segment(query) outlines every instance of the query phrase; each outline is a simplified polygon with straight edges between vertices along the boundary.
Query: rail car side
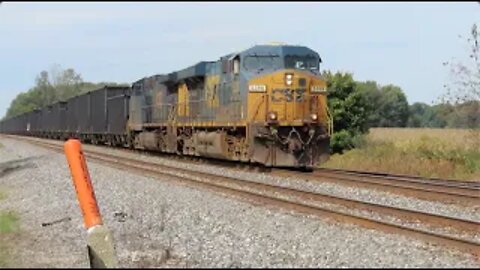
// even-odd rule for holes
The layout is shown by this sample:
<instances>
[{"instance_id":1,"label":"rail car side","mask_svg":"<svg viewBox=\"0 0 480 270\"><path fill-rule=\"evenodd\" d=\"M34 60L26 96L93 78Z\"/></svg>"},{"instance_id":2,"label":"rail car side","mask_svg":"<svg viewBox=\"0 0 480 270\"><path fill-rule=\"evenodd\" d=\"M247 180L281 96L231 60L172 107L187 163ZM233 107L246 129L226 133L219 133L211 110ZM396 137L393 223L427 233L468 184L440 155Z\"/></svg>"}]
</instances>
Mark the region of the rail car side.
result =
<instances>
[{"instance_id":1,"label":"rail car side","mask_svg":"<svg viewBox=\"0 0 480 270\"><path fill-rule=\"evenodd\" d=\"M0 127L0 132L14 134L56 139L78 138L85 142L123 146L127 146L127 140L126 125L128 120L129 106L130 87L118 87L106 86L106 87L74 97L66 101L62 101L24 114L13 118L2 121Z\"/></svg>"}]
</instances>

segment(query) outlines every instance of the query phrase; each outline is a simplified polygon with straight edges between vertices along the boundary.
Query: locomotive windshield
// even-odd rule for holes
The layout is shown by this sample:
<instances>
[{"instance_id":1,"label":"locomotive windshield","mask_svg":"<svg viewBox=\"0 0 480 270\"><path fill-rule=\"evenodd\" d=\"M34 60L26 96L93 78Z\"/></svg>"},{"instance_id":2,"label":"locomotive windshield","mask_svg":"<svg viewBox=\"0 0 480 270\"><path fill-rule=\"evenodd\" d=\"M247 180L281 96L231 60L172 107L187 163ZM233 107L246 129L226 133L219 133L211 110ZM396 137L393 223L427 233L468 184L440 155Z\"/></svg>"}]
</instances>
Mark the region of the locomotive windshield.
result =
<instances>
[{"instance_id":1,"label":"locomotive windshield","mask_svg":"<svg viewBox=\"0 0 480 270\"><path fill-rule=\"evenodd\" d=\"M257 71L270 70L281 67L281 64L279 60L281 58L277 55L250 55L245 58L244 62L244 66L246 70L253 71Z\"/></svg>"},{"instance_id":2,"label":"locomotive windshield","mask_svg":"<svg viewBox=\"0 0 480 270\"><path fill-rule=\"evenodd\" d=\"M275 70L279 68L298 69L302 70L306 70L319 71L319 58L312 55L289 55L285 56L283 63L281 58L277 55L250 55L245 58L243 64L246 70L253 71L261 72L265 70Z\"/></svg>"},{"instance_id":3,"label":"locomotive windshield","mask_svg":"<svg viewBox=\"0 0 480 270\"><path fill-rule=\"evenodd\" d=\"M319 68L319 60L317 57L309 55L287 55L285 58L285 68L293 69L310 70L318 70Z\"/></svg>"}]
</instances>

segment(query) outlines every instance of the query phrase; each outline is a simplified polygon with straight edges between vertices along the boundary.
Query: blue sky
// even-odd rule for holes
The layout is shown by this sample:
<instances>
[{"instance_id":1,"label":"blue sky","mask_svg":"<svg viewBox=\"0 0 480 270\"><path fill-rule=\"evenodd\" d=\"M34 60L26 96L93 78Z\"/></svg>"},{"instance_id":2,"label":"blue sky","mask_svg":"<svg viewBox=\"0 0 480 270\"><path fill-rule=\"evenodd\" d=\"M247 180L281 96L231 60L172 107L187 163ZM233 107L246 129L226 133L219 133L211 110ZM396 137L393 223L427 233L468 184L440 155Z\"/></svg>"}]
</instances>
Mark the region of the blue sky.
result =
<instances>
[{"instance_id":1,"label":"blue sky","mask_svg":"<svg viewBox=\"0 0 480 270\"><path fill-rule=\"evenodd\" d=\"M391 83L402 87L410 103L420 101L430 103L443 93L443 85L450 80L448 69L441 64L455 57L463 60L467 55L468 45L457 36L468 34L473 23L480 24L480 6L477 2L423 3L414 2L384 3L326 3L322 2L286 3L256 3L252 2L234 3L176 3L148 2L140 3L128 2L106 3L15 3L5 2L0 5L0 117L4 115L12 99L19 93L33 86L36 75L43 70L50 70L55 63L64 68L74 68L87 81L112 81L129 83L145 76L177 70L203 60L215 60L222 55L258 44L275 41L304 45L316 50L324 61L322 68L334 71L347 71L353 73L356 80L375 80L383 85Z\"/></svg>"}]
</instances>

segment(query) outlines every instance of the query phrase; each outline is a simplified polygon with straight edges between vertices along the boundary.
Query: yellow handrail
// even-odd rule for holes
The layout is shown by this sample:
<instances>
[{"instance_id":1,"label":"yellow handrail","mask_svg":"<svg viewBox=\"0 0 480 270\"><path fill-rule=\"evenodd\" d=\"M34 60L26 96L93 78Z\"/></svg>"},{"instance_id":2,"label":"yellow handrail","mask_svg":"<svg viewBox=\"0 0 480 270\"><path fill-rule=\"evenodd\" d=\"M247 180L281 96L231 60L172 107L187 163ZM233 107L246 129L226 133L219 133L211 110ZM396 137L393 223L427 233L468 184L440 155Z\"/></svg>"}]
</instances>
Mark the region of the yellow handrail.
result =
<instances>
[{"instance_id":1,"label":"yellow handrail","mask_svg":"<svg viewBox=\"0 0 480 270\"><path fill-rule=\"evenodd\" d=\"M328 107L328 105L326 105L327 116L328 128L328 132L331 137L333 134L333 118Z\"/></svg>"}]
</instances>

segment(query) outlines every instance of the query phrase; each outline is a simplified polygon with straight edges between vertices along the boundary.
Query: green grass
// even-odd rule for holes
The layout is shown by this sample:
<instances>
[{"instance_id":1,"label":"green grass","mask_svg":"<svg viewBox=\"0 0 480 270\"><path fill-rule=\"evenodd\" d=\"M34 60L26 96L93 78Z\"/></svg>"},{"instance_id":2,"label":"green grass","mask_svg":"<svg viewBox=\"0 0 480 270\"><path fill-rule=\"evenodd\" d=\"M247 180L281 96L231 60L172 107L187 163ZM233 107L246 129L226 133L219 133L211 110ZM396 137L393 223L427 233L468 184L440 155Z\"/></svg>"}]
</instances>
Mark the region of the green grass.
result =
<instances>
[{"instance_id":1,"label":"green grass","mask_svg":"<svg viewBox=\"0 0 480 270\"><path fill-rule=\"evenodd\" d=\"M8 256L10 249L8 245L8 240L5 240L8 236L17 232L19 228L19 218L14 212L10 211L0 211L0 268L9 267L9 256ZM6 197L6 192L0 190L0 200L5 199Z\"/></svg>"},{"instance_id":2,"label":"green grass","mask_svg":"<svg viewBox=\"0 0 480 270\"><path fill-rule=\"evenodd\" d=\"M357 148L340 155L332 155L331 159L321 167L382 172L415 175L426 177L432 177L467 180L480 180L480 159L479 134L466 130L444 129L403 129L394 128L390 129L372 129L370 133L358 142Z\"/></svg>"},{"instance_id":3,"label":"green grass","mask_svg":"<svg viewBox=\"0 0 480 270\"><path fill-rule=\"evenodd\" d=\"M0 212L0 234L4 234L9 233L16 232L18 228L18 219L17 215L13 212L9 211L3 211L5 212Z\"/></svg>"}]
</instances>

